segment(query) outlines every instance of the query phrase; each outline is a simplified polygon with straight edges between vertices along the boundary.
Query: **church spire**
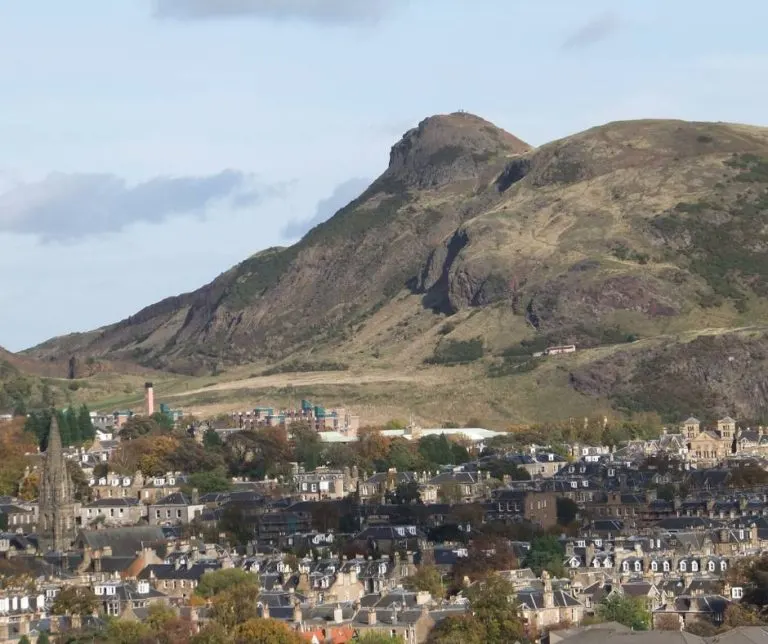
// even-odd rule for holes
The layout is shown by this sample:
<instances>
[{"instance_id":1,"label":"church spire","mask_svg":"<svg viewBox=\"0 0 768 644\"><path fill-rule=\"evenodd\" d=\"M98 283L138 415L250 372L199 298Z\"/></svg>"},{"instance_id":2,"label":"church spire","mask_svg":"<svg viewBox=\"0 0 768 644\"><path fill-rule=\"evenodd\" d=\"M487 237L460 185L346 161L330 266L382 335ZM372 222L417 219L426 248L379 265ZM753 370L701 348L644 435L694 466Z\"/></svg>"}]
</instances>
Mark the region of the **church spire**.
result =
<instances>
[{"instance_id":1,"label":"church spire","mask_svg":"<svg viewBox=\"0 0 768 644\"><path fill-rule=\"evenodd\" d=\"M54 409L52 414L39 489L39 513L40 543L41 549L47 548L62 553L68 549L74 535L75 525L74 498L74 490L63 449L61 434Z\"/></svg>"},{"instance_id":2,"label":"church spire","mask_svg":"<svg viewBox=\"0 0 768 644\"><path fill-rule=\"evenodd\" d=\"M57 459L62 452L62 444L61 435L56 416L55 409L52 412L49 432L47 442L46 454L52 457L55 455Z\"/></svg>"}]
</instances>

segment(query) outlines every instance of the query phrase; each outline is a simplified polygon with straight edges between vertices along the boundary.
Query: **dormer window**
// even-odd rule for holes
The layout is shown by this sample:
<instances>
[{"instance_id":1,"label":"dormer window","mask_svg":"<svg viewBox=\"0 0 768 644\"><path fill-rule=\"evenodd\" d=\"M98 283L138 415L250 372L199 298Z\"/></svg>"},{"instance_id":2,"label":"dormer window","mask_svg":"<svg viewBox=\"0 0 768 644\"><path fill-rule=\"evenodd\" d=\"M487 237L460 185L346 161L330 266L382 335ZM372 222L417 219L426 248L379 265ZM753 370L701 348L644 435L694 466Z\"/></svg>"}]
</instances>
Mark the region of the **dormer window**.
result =
<instances>
[{"instance_id":1,"label":"dormer window","mask_svg":"<svg viewBox=\"0 0 768 644\"><path fill-rule=\"evenodd\" d=\"M622 569L626 572L627 571L629 571L629 563L625 561L622 565Z\"/></svg>"},{"instance_id":2,"label":"dormer window","mask_svg":"<svg viewBox=\"0 0 768 644\"><path fill-rule=\"evenodd\" d=\"M586 547L586 543L585 540L581 540L577 541L577 547Z\"/></svg>"},{"instance_id":3,"label":"dormer window","mask_svg":"<svg viewBox=\"0 0 768 644\"><path fill-rule=\"evenodd\" d=\"M594 544L597 547L602 547L602 540L600 539L595 539Z\"/></svg>"},{"instance_id":4,"label":"dormer window","mask_svg":"<svg viewBox=\"0 0 768 644\"><path fill-rule=\"evenodd\" d=\"M582 485L584 488L588 488L589 486L589 482L586 480L585 479L582 483Z\"/></svg>"},{"instance_id":5,"label":"dormer window","mask_svg":"<svg viewBox=\"0 0 768 644\"><path fill-rule=\"evenodd\" d=\"M657 572L658 570L658 564L656 561L652 561L651 564L651 568L652 572Z\"/></svg>"},{"instance_id":6,"label":"dormer window","mask_svg":"<svg viewBox=\"0 0 768 644\"><path fill-rule=\"evenodd\" d=\"M742 599L743 595L743 589L740 587L733 587L731 590L731 598L734 599Z\"/></svg>"},{"instance_id":7,"label":"dormer window","mask_svg":"<svg viewBox=\"0 0 768 644\"><path fill-rule=\"evenodd\" d=\"M641 563L640 561L636 561L635 564L635 571L639 572L642 570Z\"/></svg>"},{"instance_id":8,"label":"dormer window","mask_svg":"<svg viewBox=\"0 0 768 644\"><path fill-rule=\"evenodd\" d=\"M698 566L698 562L694 561L692 561L691 564L691 571L693 572L697 572L699 567Z\"/></svg>"},{"instance_id":9,"label":"dormer window","mask_svg":"<svg viewBox=\"0 0 768 644\"><path fill-rule=\"evenodd\" d=\"M670 568L670 564L668 561L664 561L663 564L663 571L665 572L669 572Z\"/></svg>"},{"instance_id":10,"label":"dormer window","mask_svg":"<svg viewBox=\"0 0 768 644\"><path fill-rule=\"evenodd\" d=\"M578 482L576 481L571 481L571 486L574 490L575 489L578 487Z\"/></svg>"},{"instance_id":11,"label":"dormer window","mask_svg":"<svg viewBox=\"0 0 768 644\"><path fill-rule=\"evenodd\" d=\"M686 572L687 570L687 562L683 560L684 561L680 561L680 565L679 563L681 573L682 572Z\"/></svg>"},{"instance_id":12,"label":"dormer window","mask_svg":"<svg viewBox=\"0 0 768 644\"><path fill-rule=\"evenodd\" d=\"M720 570L722 571L726 571L727 567L727 562L724 560L720 562Z\"/></svg>"},{"instance_id":13,"label":"dormer window","mask_svg":"<svg viewBox=\"0 0 768 644\"><path fill-rule=\"evenodd\" d=\"M708 564L708 569L710 572L714 572L716 568L716 565L714 561L709 561Z\"/></svg>"}]
</instances>

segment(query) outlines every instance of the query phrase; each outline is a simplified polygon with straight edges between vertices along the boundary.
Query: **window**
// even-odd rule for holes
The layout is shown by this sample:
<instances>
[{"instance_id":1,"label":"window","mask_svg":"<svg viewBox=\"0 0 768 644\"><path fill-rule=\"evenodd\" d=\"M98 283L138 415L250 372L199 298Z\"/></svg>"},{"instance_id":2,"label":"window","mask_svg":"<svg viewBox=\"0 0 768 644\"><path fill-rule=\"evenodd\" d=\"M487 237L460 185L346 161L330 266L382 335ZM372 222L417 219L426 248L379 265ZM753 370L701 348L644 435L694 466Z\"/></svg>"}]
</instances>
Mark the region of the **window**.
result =
<instances>
[{"instance_id":1,"label":"window","mask_svg":"<svg viewBox=\"0 0 768 644\"><path fill-rule=\"evenodd\" d=\"M692 561L691 564L691 571L693 572L697 572L699 567L698 564L698 562L694 561Z\"/></svg>"},{"instance_id":2,"label":"window","mask_svg":"<svg viewBox=\"0 0 768 644\"><path fill-rule=\"evenodd\" d=\"M714 572L716 568L716 565L714 561L710 560L708 563L708 569L710 572Z\"/></svg>"},{"instance_id":3,"label":"window","mask_svg":"<svg viewBox=\"0 0 768 644\"><path fill-rule=\"evenodd\" d=\"M663 564L663 571L665 572L669 572L670 568L670 564L668 561L664 561Z\"/></svg>"},{"instance_id":4,"label":"window","mask_svg":"<svg viewBox=\"0 0 768 644\"><path fill-rule=\"evenodd\" d=\"M651 564L651 571L653 572L657 572L658 570L658 564L656 561L652 561Z\"/></svg>"},{"instance_id":5,"label":"window","mask_svg":"<svg viewBox=\"0 0 768 644\"><path fill-rule=\"evenodd\" d=\"M733 587L731 590L731 595L732 599L742 599L743 595L743 589L740 587Z\"/></svg>"},{"instance_id":6,"label":"window","mask_svg":"<svg viewBox=\"0 0 768 644\"><path fill-rule=\"evenodd\" d=\"M680 565L680 571L685 572L687 571L687 562L683 560L684 561L680 561L679 567Z\"/></svg>"}]
</instances>

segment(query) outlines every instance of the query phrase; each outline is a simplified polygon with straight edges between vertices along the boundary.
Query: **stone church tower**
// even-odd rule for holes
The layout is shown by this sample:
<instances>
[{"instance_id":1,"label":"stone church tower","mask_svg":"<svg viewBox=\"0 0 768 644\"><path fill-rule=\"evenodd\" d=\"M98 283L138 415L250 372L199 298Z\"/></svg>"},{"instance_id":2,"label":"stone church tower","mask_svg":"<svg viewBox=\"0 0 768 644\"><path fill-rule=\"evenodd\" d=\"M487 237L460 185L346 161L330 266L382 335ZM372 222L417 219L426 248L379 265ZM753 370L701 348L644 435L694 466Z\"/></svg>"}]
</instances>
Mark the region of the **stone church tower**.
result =
<instances>
[{"instance_id":1,"label":"stone church tower","mask_svg":"<svg viewBox=\"0 0 768 644\"><path fill-rule=\"evenodd\" d=\"M69 474L63 452L60 430L54 413L51 420L47 449L44 456L43 470L39 488L39 518L40 550L44 552L48 551L65 552L69 549L74 538L75 524L74 487Z\"/></svg>"}]
</instances>

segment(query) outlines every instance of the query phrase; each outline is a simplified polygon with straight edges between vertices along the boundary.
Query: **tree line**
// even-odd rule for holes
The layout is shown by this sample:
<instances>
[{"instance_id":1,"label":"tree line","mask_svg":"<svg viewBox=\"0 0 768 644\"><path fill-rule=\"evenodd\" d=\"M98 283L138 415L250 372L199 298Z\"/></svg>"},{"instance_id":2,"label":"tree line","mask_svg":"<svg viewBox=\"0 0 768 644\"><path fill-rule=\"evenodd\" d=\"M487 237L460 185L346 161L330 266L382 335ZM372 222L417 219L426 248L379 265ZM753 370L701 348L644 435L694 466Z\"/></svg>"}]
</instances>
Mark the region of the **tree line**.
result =
<instances>
[{"instance_id":1,"label":"tree line","mask_svg":"<svg viewBox=\"0 0 768 644\"><path fill-rule=\"evenodd\" d=\"M95 429L92 422L89 409L86 405L82 405L78 410L71 406L65 410L57 409L46 409L28 414L24 427L26 431L36 436L41 451L47 450L48 438L52 417L56 417L61 436L62 444L66 446L80 445L85 442L93 440L95 436Z\"/></svg>"}]
</instances>

